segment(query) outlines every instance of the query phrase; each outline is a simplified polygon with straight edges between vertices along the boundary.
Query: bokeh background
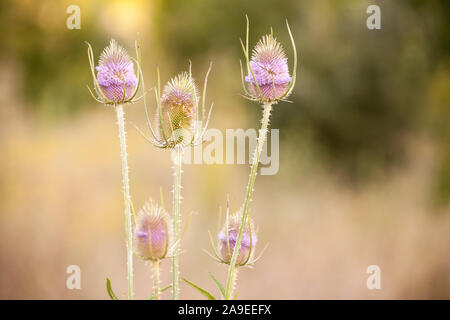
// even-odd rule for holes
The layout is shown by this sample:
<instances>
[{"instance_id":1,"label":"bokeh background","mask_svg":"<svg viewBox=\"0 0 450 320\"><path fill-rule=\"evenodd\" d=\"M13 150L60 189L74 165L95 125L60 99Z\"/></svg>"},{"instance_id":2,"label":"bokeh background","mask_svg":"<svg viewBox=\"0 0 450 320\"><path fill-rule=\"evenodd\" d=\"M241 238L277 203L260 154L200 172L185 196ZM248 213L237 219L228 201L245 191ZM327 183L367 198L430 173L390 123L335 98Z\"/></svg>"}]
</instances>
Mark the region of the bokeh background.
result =
<instances>
[{"instance_id":1,"label":"bokeh background","mask_svg":"<svg viewBox=\"0 0 450 320\"><path fill-rule=\"evenodd\" d=\"M133 52L134 40L139 36L143 42L144 72L147 88L155 84L156 65L160 65L163 81L186 69L190 58L196 78L202 79L210 61L214 61L207 99L216 103L210 126L217 129L257 127L261 108L241 97L239 59L243 59L238 39L245 33L245 13L251 18L250 46L273 27L276 37L284 44L291 63L293 58L284 18L289 19L299 54L298 78L291 104L281 103L273 111L272 128L280 128L280 170L276 176L258 176L251 212L259 227L259 249L269 242L268 250L254 268L240 271L238 299L347 299L450 298L450 3L444 0L420 1L299 0L283 1L255 0L50 1L0 1L0 281L0 299L106 299L105 277L111 278L114 290L123 298L126 288L126 271L119 148L114 111L93 101L85 86L92 83L84 40L93 44L96 58L112 37ZM220 207L224 207L228 193L233 207L242 205L249 169L248 165L188 165L184 167L182 212L185 223L191 215L184 235L181 262L182 276L213 292L218 292L207 272L212 271L222 282L226 279L226 266L217 264L202 251L209 248L208 231L217 232ZM131 188L134 205L139 208L149 197L158 198L160 187L170 210L171 168L169 152L158 150L146 143L130 123L145 127L142 102L126 107ZM151 292L151 266L136 259L135 280L137 298L146 298ZM74 264L81 267L82 290L66 289L66 267ZM373 264L381 267L381 290L366 289L366 268ZM382 30L366 29L367 5L380 5ZM81 30L66 29L67 7L73 3L81 8ZM202 299L200 294L182 283L181 298ZM170 282L170 260L163 262L163 285Z\"/></svg>"}]
</instances>

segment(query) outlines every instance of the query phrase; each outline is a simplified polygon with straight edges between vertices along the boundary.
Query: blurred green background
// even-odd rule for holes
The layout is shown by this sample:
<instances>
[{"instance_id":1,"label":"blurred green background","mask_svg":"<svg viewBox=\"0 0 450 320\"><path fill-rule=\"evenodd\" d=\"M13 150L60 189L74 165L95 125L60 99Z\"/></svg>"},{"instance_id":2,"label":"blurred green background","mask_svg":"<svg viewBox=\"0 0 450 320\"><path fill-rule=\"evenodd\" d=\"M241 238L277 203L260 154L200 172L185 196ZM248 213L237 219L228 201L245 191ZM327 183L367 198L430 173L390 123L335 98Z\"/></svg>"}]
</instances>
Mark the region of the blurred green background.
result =
<instances>
[{"instance_id":1,"label":"blurred green background","mask_svg":"<svg viewBox=\"0 0 450 320\"><path fill-rule=\"evenodd\" d=\"M238 38L245 36L245 13L250 17L250 46L273 27L275 35L284 45L292 68L292 51L284 20L288 18L299 52L298 77L291 104L279 103L272 114L272 128L280 128L280 170L276 176L258 176L252 214L260 229L260 249L269 242L268 250L254 269L241 272L238 298L298 299L321 298L450 298L450 58L450 3L446 1L329 1L323 0L267 1L154 0L150 1L0 1L0 8L0 298L106 299L105 276L111 278L117 294L125 291L125 255L119 150L114 111L93 101L85 86L92 83L84 40L92 43L96 57L113 37L133 53L134 39L140 38L143 45L143 67L147 88L155 85L156 66L160 66L163 82L186 68L192 59L194 75L201 83L210 61L214 62L207 99L216 103L210 126L224 131L228 128L250 128L258 126L261 108L241 97L239 60L243 58ZM224 207L227 193L236 208L242 203L249 168L245 165L187 165L183 179L183 221L194 211L184 235L181 275L213 291L207 270L224 280L226 269L201 252L209 247L207 230L217 230L219 207ZM171 154L149 146L129 124L145 126L143 103L127 106L131 190L135 206L140 207L148 197L158 198L161 186L167 203L171 203ZM138 298L147 296L151 290L151 267L137 260L136 282ZM382 269L382 290L372 292L366 288L366 268L373 263ZM82 290L66 290L66 266L78 264L82 271ZM381 30L366 29L366 7L377 3L381 9ZM81 8L81 30L66 29L67 7L73 3ZM202 296L183 285L181 297L197 299ZM170 262L163 263L164 283L169 283Z\"/></svg>"}]
</instances>

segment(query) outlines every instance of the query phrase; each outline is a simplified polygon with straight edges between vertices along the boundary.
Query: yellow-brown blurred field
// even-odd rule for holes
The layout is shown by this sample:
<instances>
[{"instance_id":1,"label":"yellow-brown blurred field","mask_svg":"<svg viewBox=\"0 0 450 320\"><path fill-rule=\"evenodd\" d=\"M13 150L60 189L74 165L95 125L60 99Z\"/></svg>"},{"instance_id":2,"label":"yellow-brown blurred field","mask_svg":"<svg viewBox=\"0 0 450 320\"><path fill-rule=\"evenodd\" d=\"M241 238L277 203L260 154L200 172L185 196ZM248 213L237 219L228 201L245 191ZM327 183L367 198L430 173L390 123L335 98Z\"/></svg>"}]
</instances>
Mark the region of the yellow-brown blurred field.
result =
<instances>
[{"instance_id":1,"label":"yellow-brown blurred field","mask_svg":"<svg viewBox=\"0 0 450 320\"><path fill-rule=\"evenodd\" d=\"M108 299L104 279L110 278L116 294L126 297L126 255L119 141L114 110L92 101L85 86L91 82L84 39L93 45L96 57L112 36L125 45L133 55L134 40L139 36L143 41L144 75L148 89L155 84L156 65L160 65L163 81L186 69L191 58L195 77L202 80L211 59L214 63L207 99L215 103L210 128L257 128L260 107L240 97L239 40L245 33L245 12L256 27L251 31L252 44L273 25L292 60L284 19L289 17L300 55L299 76L292 104L282 103L274 107L272 127L280 129L280 170L275 176L258 176L250 214L259 227L258 252L268 243L268 248L254 268L239 271L238 299L450 299L450 128L450 55L442 40L448 38L448 30L431 39L427 36L434 30L444 30L449 20L442 9L449 5L436 1L422 7L414 1L382 2L383 28L375 38L365 27L367 1L288 1L276 4L264 0L260 7L268 10L265 16L256 0L244 5L235 0L227 4L196 0L188 6L182 1L76 1L82 12L82 30L67 30L65 25L67 1L4 1L0 15L1 41L6 47L0 55L0 299ZM218 231L220 207L224 208L228 194L233 208L242 204L249 172L248 165L203 165L184 165L182 214L185 225L181 259L181 275L212 292L218 292L207 271L213 272L222 282L226 277L226 266L217 264L202 249L210 250L208 231ZM132 200L138 208L150 197L158 200L161 187L166 205L171 210L172 165L169 152L154 148L141 137L131 124L145 128L143 103L125 106ZM135 282L137 299L149 297L152 286L150 265L135 258ZM81 268L82 290L66 289L66 267L77 264ZM367 290L367 266L378 265L381 269L381 290ZM182 283L181 298L202 299L200 293ZM162 262L162 285L170 284L170 260ZM229 24L217 26L214 17ZM377 80L364 82L375 74ZM162 297L170 298L169 289ZM150 95L149 106L155 106Z\"/></svg>"}]
</instances>

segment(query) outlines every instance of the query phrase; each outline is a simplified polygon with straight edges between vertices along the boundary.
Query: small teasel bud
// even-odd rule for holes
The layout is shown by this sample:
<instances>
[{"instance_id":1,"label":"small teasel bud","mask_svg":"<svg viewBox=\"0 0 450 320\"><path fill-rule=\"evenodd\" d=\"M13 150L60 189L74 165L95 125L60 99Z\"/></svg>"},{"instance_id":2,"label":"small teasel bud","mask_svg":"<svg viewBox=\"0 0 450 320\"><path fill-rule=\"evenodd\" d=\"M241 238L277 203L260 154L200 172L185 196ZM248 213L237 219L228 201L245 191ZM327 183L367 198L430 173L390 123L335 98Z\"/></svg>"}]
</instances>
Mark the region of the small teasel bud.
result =
<instances>
[{"instance_id":1,"label":"small teasel bud","mask_svg":"<svg viewBox=\"0 0 450 320\"><path fill-rule=\"evenodd\" d=\"M239 231L241 219L241 214L234 214L229 217L228 222L226 222L223 228L218 235L218 241L217 250L220 258L224 263L229 264L233 254ZM251 263L255 251L255 247L257 243L257 237L253 223L253 221L249 218L244 228L241 245L238 256L236 261L236 265L243 266ZM228 224L228 230L226 229Z\"/></svg>"},{"instance_id":2,"label":"small teasel bud","mask_svg":"<svg viewBox=\"0 0 450 320\"><path fill-rule=\"evenodd\" d=\"M113 38L107 47L103 51L100 57L98 66L96 67L97 73L97 80L99 87L98 89L94 84L96 90L101 90L103 94L98 94L100 100L104 100L103 95L107 98L109 103L119 104L132 98L137 85L138 81L134 71L134 66L132 61L123 47L119 45Z\"/></svg>"},{"instance_id":3,"label":"small teasel bud","mask_svg":"<svg viewBox=\"0 0 450 320\"><path fill-rule=\"evenodd\" d=\"M257 44L253 50L252 57L249 63L253 73L249 70L245 80L248 84L249 91L254 99L271 102L276 101L281 98L286 98L285 94L292 79L289 73L286 55L280 43L271 34L263 37ZM259 93L258 86L261 92L261 94Z\"/></svg>"},{"instance_id":4,"label":"small teasel bud","mask_svg":"<svg viewBox=\"0 0 450 320\"><path fill-rule=\"evenodd\" d=\"M133 238L134 251L137 256L145 260L157 260L162 259L167 255L168 251L170 238L169 227L170 223L168 215L164 209L156 204L152 201L146 203L142 209L137 214Z\"/></svg>"},{"instance_id":5,"label":"small teasel bud","mask_svg":"<svg viewBox=\"0 0 450 320\"><path fill-rule=\"evenodd\" d=\"M195 114L199 98L197 95L197 89L194 80L187 72L183 72L168 82L164 88L161 100L161 114L156 113L156 120L157 134L159 138L167 140L168 146L173 147L178 144L185 145L191 143L193 136L193 130L195 118Z\"/></svg>"}]
</instances>

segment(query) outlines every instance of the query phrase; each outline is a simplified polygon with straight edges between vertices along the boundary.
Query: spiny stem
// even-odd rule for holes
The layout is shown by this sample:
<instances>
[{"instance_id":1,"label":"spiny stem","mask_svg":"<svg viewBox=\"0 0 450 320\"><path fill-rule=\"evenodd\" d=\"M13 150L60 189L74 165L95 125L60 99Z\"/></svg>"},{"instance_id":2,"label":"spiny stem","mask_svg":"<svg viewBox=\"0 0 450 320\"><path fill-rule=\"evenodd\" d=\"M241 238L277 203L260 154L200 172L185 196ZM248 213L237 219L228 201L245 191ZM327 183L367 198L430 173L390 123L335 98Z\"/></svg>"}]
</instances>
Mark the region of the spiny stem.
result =
<instances>
[{"instance_id":1,"label":"spiny stem","mask_svg":"<svg viewBox=\"0 0 450 320\"><path fill-rule=\"evenodd\" d=\"M231 300L235 284L234 284L237 271L236 261L240 250L244 229L247 221L249 208L252 195L261 153L266 137L269 123L270 113L272 108L272 104L263 104L263 116L261 122L262 123L258 138L257 144L252 161L251 172L248 183L247 189L240 225L239 231L233 251L232 257L229 266L226 289L225 300Z\"/></svg>"},{"instance_id":2,"label":"spiny stem","mask_svg":"<svg viewBox=\"0 0 450 320\"><path fill-rule=\"evenodd\" d=\"M228 300L233 299L233 296L235 291L236 285L238 274L238 268L235 268L235 269L232 276L231 283L230 291L228 295L229 297L225 299Z\"/></svg>"},{"instance_id":3,"label":"spiny stem","mask_svg":"<svg viewBox=\"0 0 450 320\"><path fill-rule=\"evenodd\" d=\"M127 255L127 269L128 291L128 299L133 299L133 262L132 239L132 220L130 204L130 193L128 171L127 155L126 146L125 124L123 107L124 106L120 105L115 106L117 115L119 134L121 152L123 184L124 202L125 224L126 241Z\"/></svg>"},{"instance_id":4,"label":"spiny stem","mask_svg":"<svg viewBox=\"0 0 450 320\"><path fill-rule=\"evenodd\" d=\"M173 197L173 233L175 246L174 251L172 268L173 280L173 284L172 291L174 300L179 300L179 264L180 240L180 232L181 216L180 212L181 190L181 178L182 170L183 146L177 145L174 150L175 155L174 162L174 174Z\"/></svg>"},{"instance_id":5,"label":"spiny stem","mask_svg":"<svg viewBox=\"0 0 450 320\"><path fill-rule=\"evenodd\" d=\"M152 264L153 270L153 286L154 296L153 296L155 300L159 300L160 298L160 261L159 259L155 261L154 260Z\"/></svg>"}]
</instances>

